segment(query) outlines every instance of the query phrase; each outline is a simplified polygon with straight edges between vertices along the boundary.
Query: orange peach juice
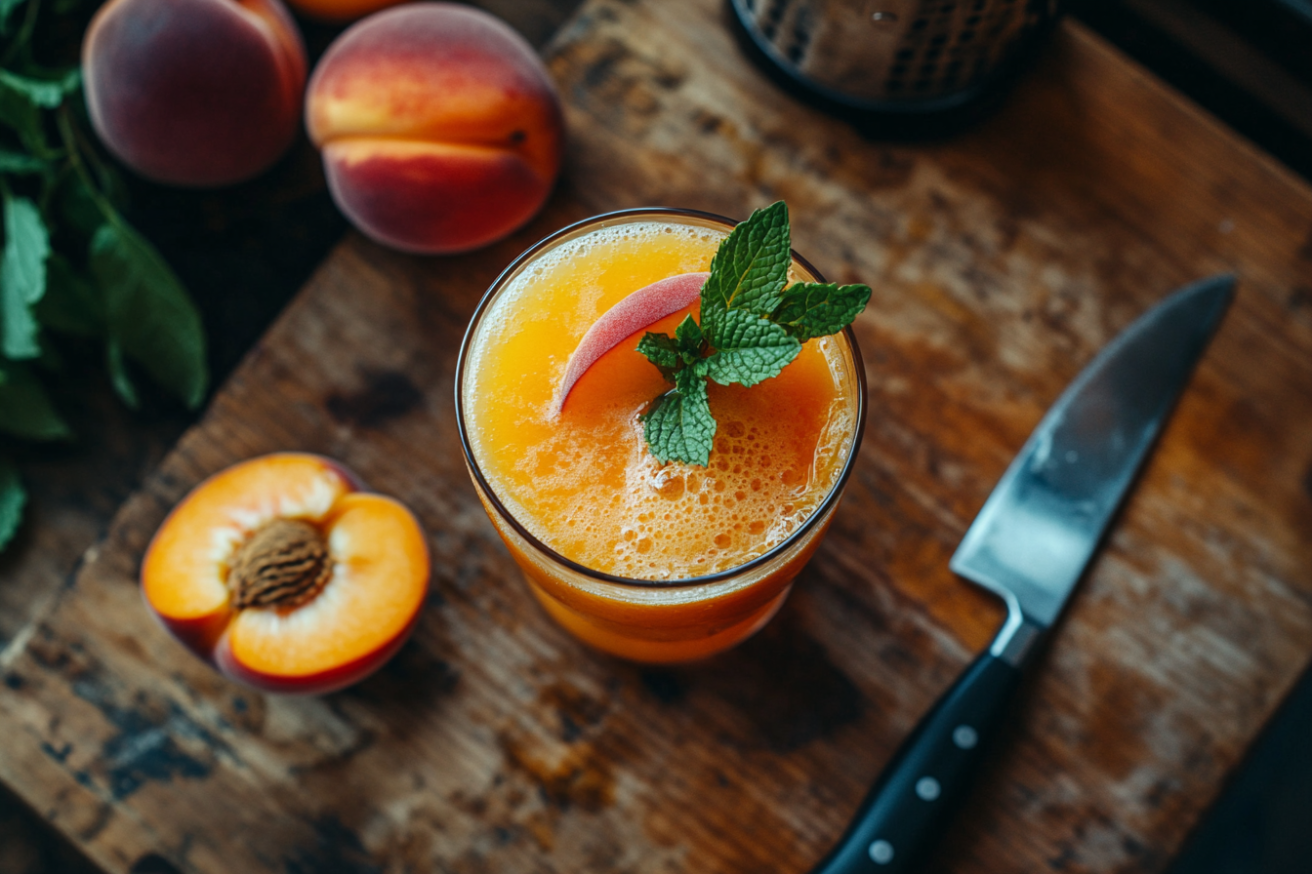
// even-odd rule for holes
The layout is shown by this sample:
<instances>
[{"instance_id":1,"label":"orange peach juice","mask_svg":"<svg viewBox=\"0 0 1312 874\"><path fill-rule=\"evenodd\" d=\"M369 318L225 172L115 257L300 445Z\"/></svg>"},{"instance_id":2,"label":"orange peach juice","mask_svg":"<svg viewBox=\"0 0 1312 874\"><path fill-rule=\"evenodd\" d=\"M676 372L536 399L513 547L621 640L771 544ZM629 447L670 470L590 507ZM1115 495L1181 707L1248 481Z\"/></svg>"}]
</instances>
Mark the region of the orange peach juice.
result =
<instances>
[{"instance_id":1,"label":"orange peach juice","mask_svg":"<svg viewBox=\"0 0 1312 874\"><path fill-rule=\"evenodd\" d=\"M809 341L780 375L752 387L709 385L710 409L719 423L708 467L657 462L646 449L640 413L670 385L635 348L645 330L672 333L689 309L664 318L608 351L582 376L559 412L553 405L567 361L590 325L630 292L668 276L705 270L732 225L724 219L684 211L642 210L606 215L566 229L523 255L490 289L465 339L458 376L458 410L467 459L481 500L542 605L563 626L598 649L643 662L674 662L704 657L736 644L769 621L824 533L859 442L864 390L858 354L849 332ZM789 281L817 281L814 271L795 257Z\"/></svg>"}]
</instances>

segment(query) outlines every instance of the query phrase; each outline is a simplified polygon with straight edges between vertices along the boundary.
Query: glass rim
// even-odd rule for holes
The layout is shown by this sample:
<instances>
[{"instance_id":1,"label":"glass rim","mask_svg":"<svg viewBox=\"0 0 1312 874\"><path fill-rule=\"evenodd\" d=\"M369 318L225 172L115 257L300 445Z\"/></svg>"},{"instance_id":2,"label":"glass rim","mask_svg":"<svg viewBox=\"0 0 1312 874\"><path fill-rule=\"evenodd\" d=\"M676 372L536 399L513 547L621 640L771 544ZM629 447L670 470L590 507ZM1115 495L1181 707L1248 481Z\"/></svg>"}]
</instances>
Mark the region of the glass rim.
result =
<instances>
[{"instance_id":1,"label":"glass rim","mask_svg":"<svg viewBox=\"0 0 1312 874\"><path fill-rule=\"evenodd\" d=\"M672 580L647 580L616 575L591 568L560 554L529 531L503 503L487 480L474 454L467 432L462 390L470 346L476 329L497 294L525 263L565 236L589 226L615 220L645 217L689 217L707 220L731 230L740 223L718 214L692 209L664 207L637 207L606 212L574 222L546 236L520 254L497 276L484 294L472 315L461 343L455 375L455 399L458 431L466 463L481 493L516 534L549 560L591 580L619 586L647 589L695 588L725 581L759 568L786 552L834 508L855 465L864 434L866 398L866 379L862 355L850 325L843 329L857 382L856 422L847 459L832 488L798 529L765 552L739 565L709 574ZM791 257L819 283L825 278L802 256L790 248Z\"/></svg>"}]
</instances>

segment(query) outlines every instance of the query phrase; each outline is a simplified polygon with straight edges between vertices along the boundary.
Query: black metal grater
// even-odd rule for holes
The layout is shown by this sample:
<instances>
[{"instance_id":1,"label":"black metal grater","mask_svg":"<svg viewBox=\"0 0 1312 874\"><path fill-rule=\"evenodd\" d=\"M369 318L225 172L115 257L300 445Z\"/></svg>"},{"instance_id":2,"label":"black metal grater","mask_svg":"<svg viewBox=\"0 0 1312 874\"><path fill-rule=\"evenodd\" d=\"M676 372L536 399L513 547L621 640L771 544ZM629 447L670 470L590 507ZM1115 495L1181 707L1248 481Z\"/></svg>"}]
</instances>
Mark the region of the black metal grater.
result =
<instances>
[{"instance_id":1,"label":"black metal grater","mask_svg":"<svg viewBox=\"0 0 1312 874\"><path fill-rule=\"evenodd\" d=\"M915 118L959 116L982 104L1014 75L1058 18L1061 0L731 0L732 9L753 56L783 84L831 109L864 115Z\"/></svg>"}]
</instances>

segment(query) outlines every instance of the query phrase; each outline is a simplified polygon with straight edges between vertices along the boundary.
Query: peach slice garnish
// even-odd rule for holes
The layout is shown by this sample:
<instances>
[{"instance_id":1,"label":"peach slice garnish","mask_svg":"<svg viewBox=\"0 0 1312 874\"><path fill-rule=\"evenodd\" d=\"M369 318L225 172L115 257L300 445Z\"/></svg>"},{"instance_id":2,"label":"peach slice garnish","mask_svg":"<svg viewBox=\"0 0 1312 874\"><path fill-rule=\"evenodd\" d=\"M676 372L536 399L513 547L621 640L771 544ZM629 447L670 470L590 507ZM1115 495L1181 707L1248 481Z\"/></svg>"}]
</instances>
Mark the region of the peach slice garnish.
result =
<instances>
[{"instance_id":1,"label":"peach slice garnish","mask_svg":"<svg viewBox=\"0 0 1312 874\"><path fill-rule=\"evenodd\" d=\"M559 414L573 387L588 369L607 352L632 334L696 302L709 273L697 272L676 275L654 282L627 295L597 320L584 335L568 361L553 406L553 415Z\"/></svg>"},{"instance_id":2,"label":"peach slice garnish","mask_svg":"<svg viewBox=\"0 0 1312 874\"><path fill-rule=\"evenodd\" d=\"M391 657L411 632L428 591L430 567L426 543L415 517L394 499L361 491L359 481L338 463L315 455L282 452L237 464L199 484L173 511L153 538L142 565L142 587L148 606L175 637L230 678L269 692L324 693L360 680Z\"/></svg>"}]
</instances>

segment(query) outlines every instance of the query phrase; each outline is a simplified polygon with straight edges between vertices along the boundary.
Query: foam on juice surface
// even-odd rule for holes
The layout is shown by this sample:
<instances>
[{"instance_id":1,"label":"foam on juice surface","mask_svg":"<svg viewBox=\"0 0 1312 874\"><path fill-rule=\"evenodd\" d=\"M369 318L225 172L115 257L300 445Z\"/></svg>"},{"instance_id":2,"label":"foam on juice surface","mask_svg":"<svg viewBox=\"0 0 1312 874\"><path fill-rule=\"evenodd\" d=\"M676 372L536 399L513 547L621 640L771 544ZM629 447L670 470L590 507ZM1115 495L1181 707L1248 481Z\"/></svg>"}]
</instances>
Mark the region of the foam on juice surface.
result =
<instances>
[{"instance_id":1,"label":"foam on juice surface","mask_svg":"<svg viewBox=\"0 0 1312 874\"><path fill-rule=\"evenodd\" d=\"M471 345L469 372L463 387L467 429L480 468L502 502L531 533L555 551L587 567L629 578L662 580L698 576L735 567L771 549L799 527L830 491L846 458L855 407L841 390L842 353L833 339L811 340L783 373L752 388L709 385L710 405L719 425L708 467L657 463L646 449L639 415L652 400L669 388L657 369L635 351L641 331L608 352L579 380L559 417L551 415L554 390L577 343L594 321L627 294L665 276L707 269L724 232L706 227L645 222L598 230L561 245L535 261L502 291ZM645 330L672 332L687 312L672 315Z\"/></svg>"}]
</instances>

